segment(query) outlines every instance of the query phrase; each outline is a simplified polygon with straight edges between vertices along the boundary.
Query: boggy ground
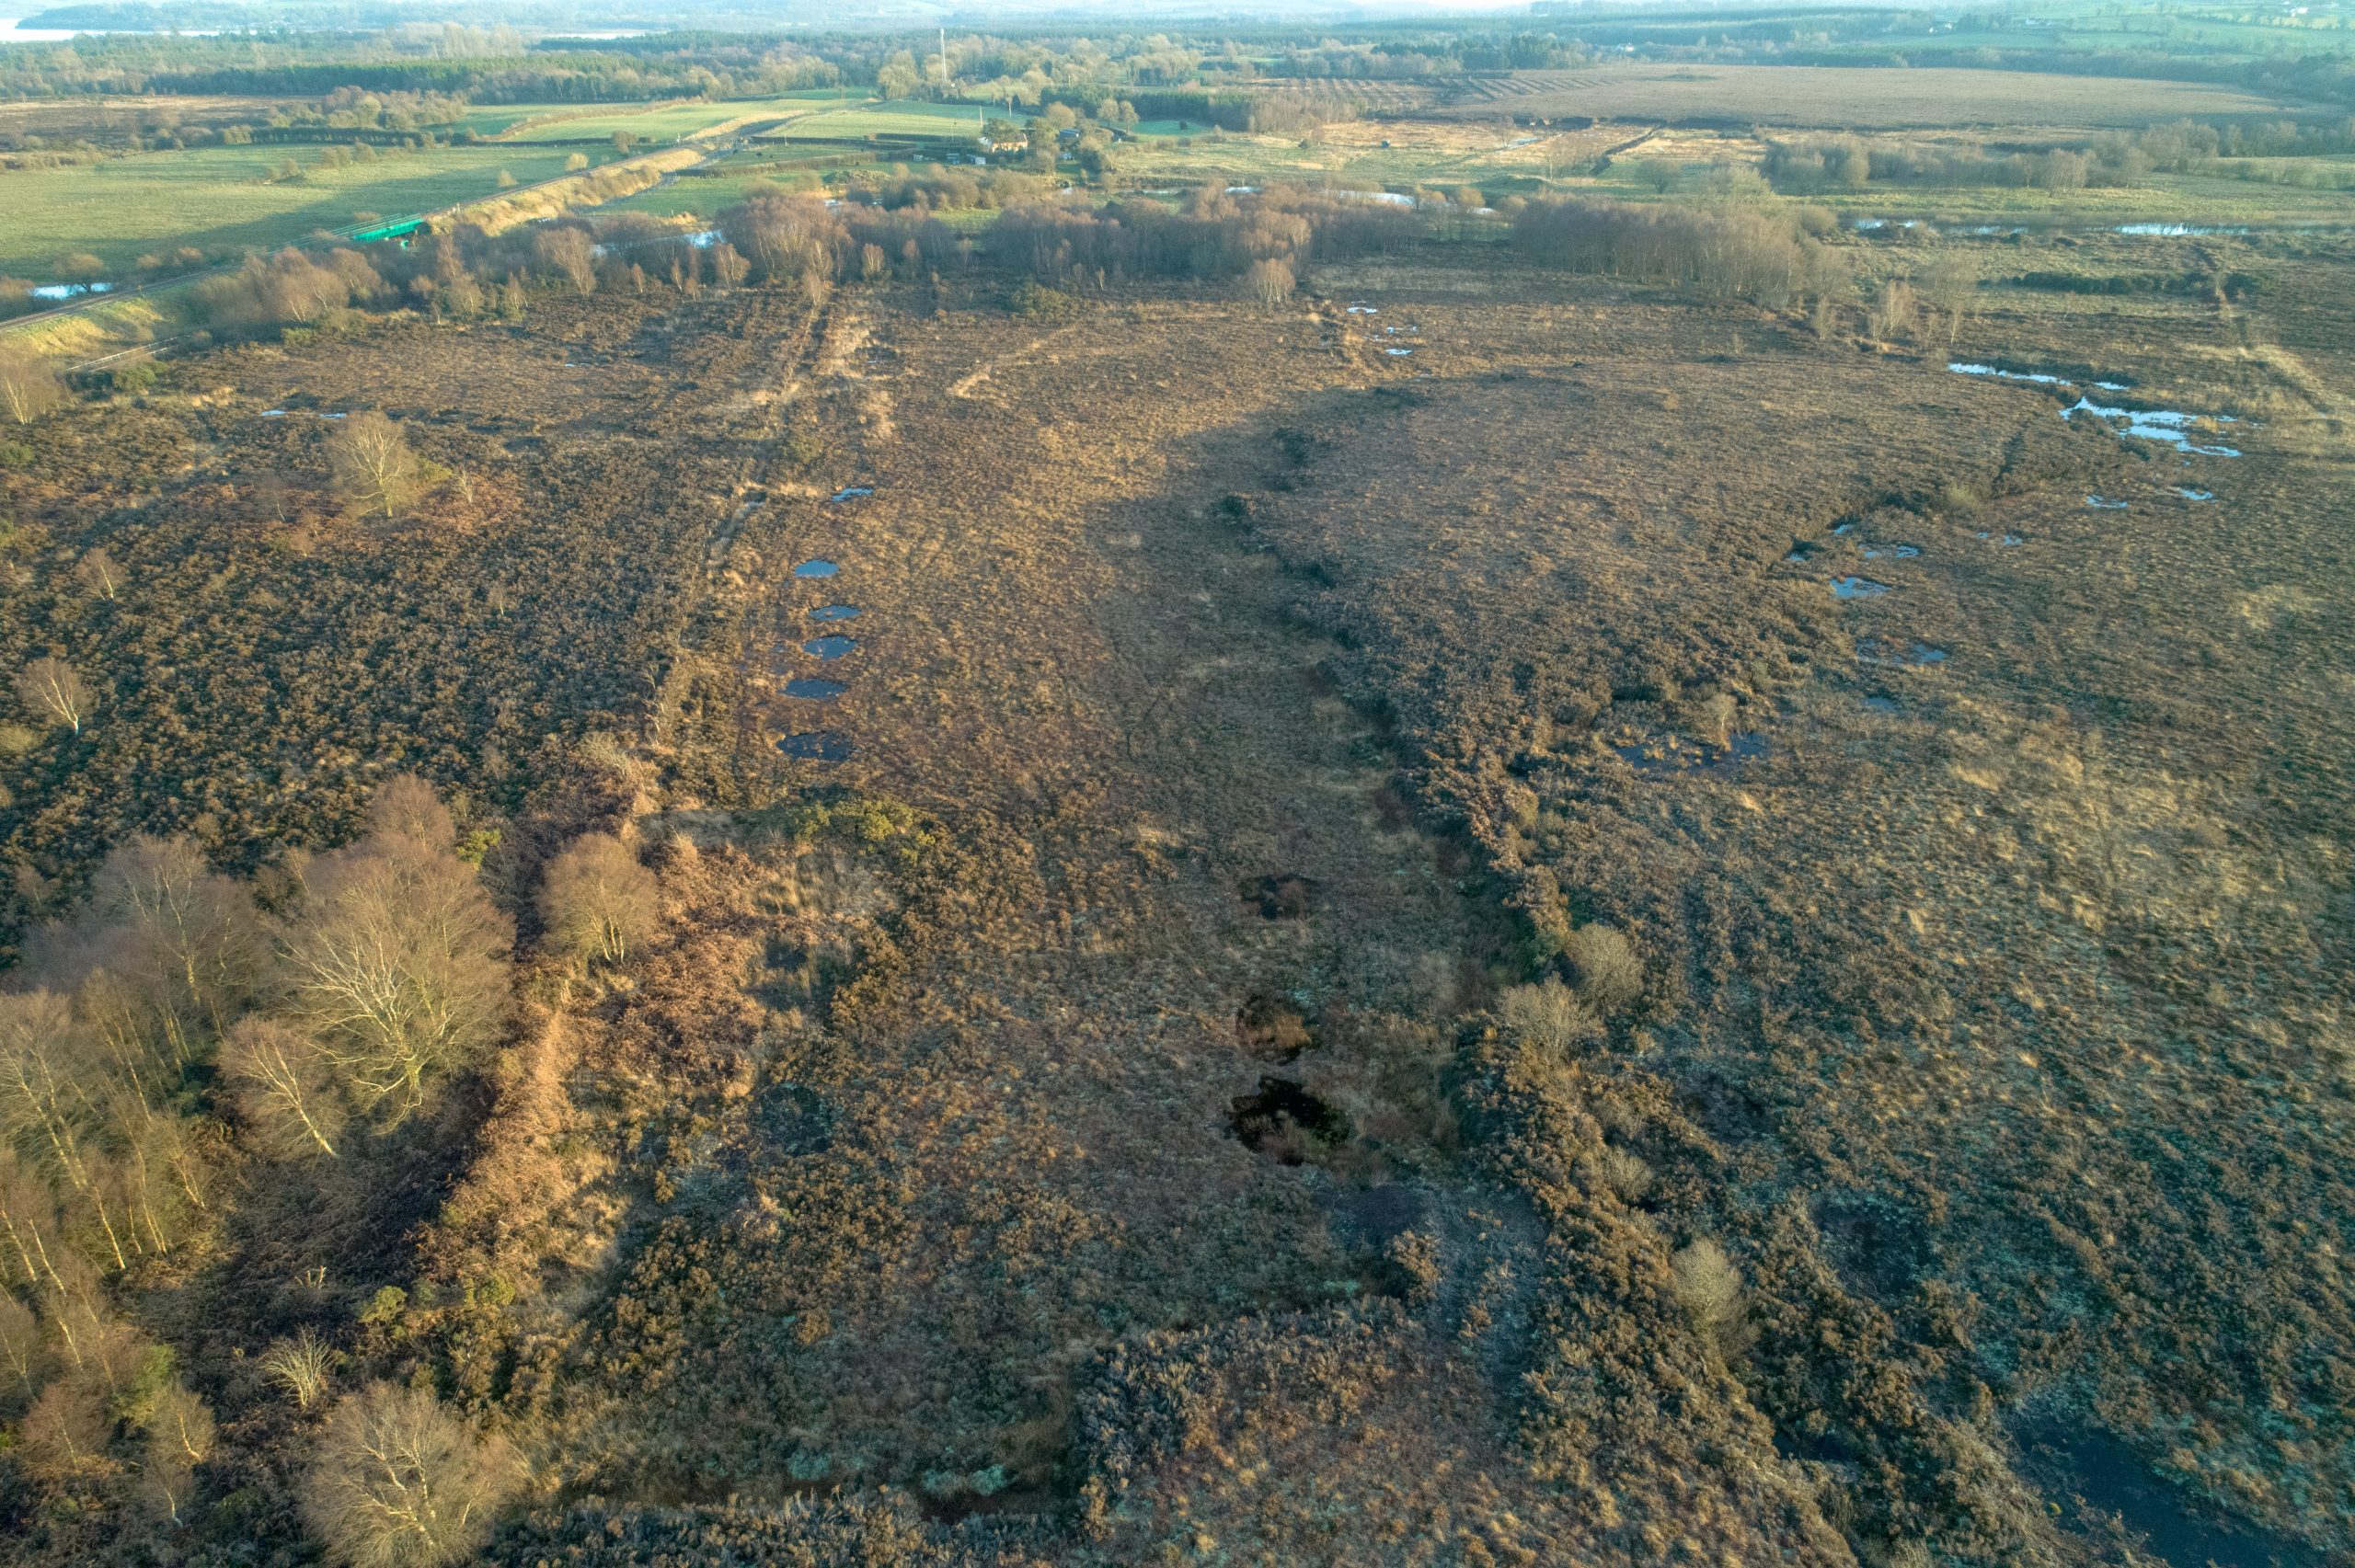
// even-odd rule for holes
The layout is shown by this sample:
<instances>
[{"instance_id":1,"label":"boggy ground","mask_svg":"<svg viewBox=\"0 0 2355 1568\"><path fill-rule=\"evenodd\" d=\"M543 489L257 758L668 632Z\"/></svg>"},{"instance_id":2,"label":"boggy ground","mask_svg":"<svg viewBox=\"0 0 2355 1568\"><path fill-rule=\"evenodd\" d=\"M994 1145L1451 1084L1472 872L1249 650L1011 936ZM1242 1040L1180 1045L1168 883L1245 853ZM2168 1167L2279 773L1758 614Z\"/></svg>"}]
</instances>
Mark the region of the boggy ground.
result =
<instances>
[{"instance_id":1,"label":"boggy ground","mask_svg":"<svg viewBox=\"0 0 2355 1568\"><path fill-rule=\"evenodd\" d=\"M2134 383L2169 406L2254 416L2197 433L2247 455L2188 460L2056 414L2067 395L1946 372L1943 341L1867 351L1778 317L1524 271L1498 248L1459 246L1315 278L1323 297L1274 311L1182 294L1121 296L1056 326L1015 319L981 283L545 303L523 329L408 327L219 359L224 389L154 398L14 492L49 540L10 587L34 640L103 658L116 715L74 766L21 765L10 844L56 874L127 825L193 827L219 859L347 830L369 782L407 764L514 807L514 893L551 816L630 833L662 876L664 934L603 978L535 971L466 1172L420 1240L406 1310L372 1313L346 1347L373 1370L418 1371L538 1459L539 1512L493 1544L497 1561L1066 1562L2125 1561L2117 1536L2046 1499L2093 1483L2013 1444L2098 1428L2294 1543L2344 1546L2347 1347L2342 1025L2347 946L2342 258L2283 253L2272 303L2101 303L1992 291L1952 357ZM437 529L352 529L256 481L317 482L317 414L372 406L404 417L423 452L480 485ZM1631 936L1644 983L1598 1030L1531 1028L1523 992L1592 921ZM169 680L209 637L300 700L317 782L244 769L260 683ZM616 789L559 810L539 796L542 752L593 732ZM131 614L66 586L72 555L100 538L127 561ZM776 738L826 730L850 749L833 763L780 755ZM284 604L331 603L282 647ZM1835 575L1890 589L1836 601Z\"/></svg>"},{"instance_id":2,"label":"boggy ground","mask_svg":"<svg viewBox=\"0 0 2355 1568\"><path fill-rule=\"evenodd\" d=\"M1757 1334L1737 1370L1785 1446L1874 1494L1923 1436L1920 1418L2058 1408L2118 1430L2167 1472L2286 1531L2343 1546L2350 1500L2344 1415L2355 1337L2344 1277L2347 714L2345 436L2327 326L2344 258L2308 255L2280 306L2075 312L1998 304L1967 326L1954 357L2135 385L2095 399L2241 415L2191 435L2245 456L2189 456L2056 414L2074 396L1911 364L1762 351L1713 360L1614 310L1618 352L1569 371L1534 353L1535 312L1487 309L1414 272L1327 281L1488 363L1525 355L1529 379L1451 383L1443 347L1426 395L1338 398L1300 422L1290 492L1256 498L1253 527L1304 579L1303 614L1350 643L1343 689L1396 711L1434 800L1460 813L1540 929L1601 918L1635 935L1651 967L1646 1001L1589 1067L1604 1082L1662 1081L1708 1132L1719 1168L1692 1221L1740 1242ZM1867 576L1890 591L1839 602L1832 576ZM1763 745L1752 761L1710 750L1731 734Z\"/></svg>"},{"instance_id":3,"label":"boggy ground","mask_svg":"<svg viewBox=\"0 0 2355 1568\"><path fill-rule=\"evenodd\" d=\"M745 756L823 727L850 760L774 763L788 791L833 781L907 802L935 829L876 826L861 856L813 864L742 818L678 813L677 933L649 982L585 1012L580 1132L613 1147L617 1275L605 1305L550 1298L560 1353L543 1400L578 1515L547 1514L511 1551L624 1562L682 1546L889 1534L903 1559L1231 1553L1263 1561L1734 1559L2067 1561L2120 1549L2056 1526L2011 1459L2013 1417L2100 1425L2292 1539L2337 1539L2348 1316L2335 1273L2341 1080L2328 1055L2345 900L2327 633L2337 434L2267 351L2224 355L2243 381L2186 373L2182 324L1984 314L1955 353L2016 364L2081 338L2092 373L2267 402L2242 459L2178 459L2058 414L2051 392L1947 373L1944 356L1826 347L1790 324L1523 273L1491 254L1320 276L1327 300L1282 312L1148 297L1042 328L948 291L843 294L789 377L779 424L802 438L733 536L696 658L746 672ZM1594 920L1635 937L1645 993L1567 1056L1483 1031L1480 1013ZM946 1531L879 1504L670 1516L620 1505L823 1493L839 1484L906 1486ZM1739 1299L1698 1315L1671 1254L1706 1237L1732 1254ZM822 663L795 645L820 628L859 645ZM1890 593L1843 603L1832 577L1869 575ZM775 690L812 674L847 687L823 702Z\"/></svg>"}]
</instances>

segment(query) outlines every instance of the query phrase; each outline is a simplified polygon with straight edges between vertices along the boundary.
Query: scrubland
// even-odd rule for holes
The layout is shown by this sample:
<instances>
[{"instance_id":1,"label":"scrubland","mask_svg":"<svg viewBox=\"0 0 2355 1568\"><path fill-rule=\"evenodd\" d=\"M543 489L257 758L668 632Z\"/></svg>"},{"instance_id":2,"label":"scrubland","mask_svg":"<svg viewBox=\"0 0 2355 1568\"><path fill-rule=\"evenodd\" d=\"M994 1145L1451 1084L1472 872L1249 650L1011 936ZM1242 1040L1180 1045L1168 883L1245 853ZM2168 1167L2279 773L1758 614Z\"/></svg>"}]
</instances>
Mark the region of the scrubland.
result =
<instances>
[{"instance_id":1,"label":"scrubland","mask_svg":"<svg viewBox=\"0 0 2355 1568\"><path fill-rule=\"evenodd\" d=\"M90 688L75 728L29 683L0 767L12 1020L38 1016L109 1092L75 1102L14 1077L2 1509L27 1562L240 1562L342 1542L362 1426L422 1428L477 1511L438 1557L500 1562L2131 1563L2200 1545L2326 1562L2355 1539L2348 1215L2349 243L2341 235L1861 235L1768 198L1426 213L1293 196L935 221L917 189L892 212L765 198L720 219L733 278L659 234L458 239L404 266L513 289L498 308L396 310L396 273L327 330L262 331L12 426L0 654L67 661ZM487 1023L387 1099L327 1056L316 1134L256 1090L260 1046L317 1024L304 979L363 871L386 863L463 910ZM225 980L199 982L119 848L176 834ZM380 413L415 450L399 503L355 504L351 422ZM39 1147L55 1125L104 1155L86 1168ZM41 1274L29 1239L100 1261ZM1507 150L1449 127L1451 157Z\"/></svg>"}]
</instances>

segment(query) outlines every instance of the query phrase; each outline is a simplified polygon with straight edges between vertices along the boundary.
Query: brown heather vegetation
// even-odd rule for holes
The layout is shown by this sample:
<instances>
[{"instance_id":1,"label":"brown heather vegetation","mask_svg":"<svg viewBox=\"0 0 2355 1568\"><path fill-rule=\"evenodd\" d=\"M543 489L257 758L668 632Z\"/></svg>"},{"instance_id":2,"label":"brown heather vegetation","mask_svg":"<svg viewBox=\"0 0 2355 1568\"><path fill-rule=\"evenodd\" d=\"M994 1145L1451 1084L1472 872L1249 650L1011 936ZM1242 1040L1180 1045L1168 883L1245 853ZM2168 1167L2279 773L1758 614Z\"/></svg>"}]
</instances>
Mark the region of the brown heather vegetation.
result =
<instances>
[{"instance_id":1,"label":"brown heather vegetation","mask_svg":"<svg viewBox=\"0 0 2355 1568\"><path fill-rule=\"evenodd\" d=\"M763 196L723 216L726 248L592 252L568 238L462 235L378 263L363 316L192 357L144 395L40 414L41 463L8 472L0 654L66 662L100 695L77 738L27 707L0 778L17 965L6 991L0 1510L26 1561L565 1563L1726 1562L2062 1564L2137 1560L2047 1452L2110 1433L2186 1499L2315 1562L2350 1547L2347 982L2346 427L2355 256L2333 237L2185 246L2207 289L2112 300L1954 281L2011 273L1961 241L1947 267L1763 206L1532 205L1503 230L1325 197L1203 193L1174 206L1010 203L980 239L925 211ZM2228 460L2117 438L2041 387L1947 373L1956 357L2131 383L2138 403L2238 414ZM394 434L417 460L399 507L353 466L351 429ZM2035 259L2129 270L2152 254L2096 238ZM2215 280L2262 266L2284 285L2235 303ZM825 730L833 761L777 748Z\"/></svg>"}]
</instances>

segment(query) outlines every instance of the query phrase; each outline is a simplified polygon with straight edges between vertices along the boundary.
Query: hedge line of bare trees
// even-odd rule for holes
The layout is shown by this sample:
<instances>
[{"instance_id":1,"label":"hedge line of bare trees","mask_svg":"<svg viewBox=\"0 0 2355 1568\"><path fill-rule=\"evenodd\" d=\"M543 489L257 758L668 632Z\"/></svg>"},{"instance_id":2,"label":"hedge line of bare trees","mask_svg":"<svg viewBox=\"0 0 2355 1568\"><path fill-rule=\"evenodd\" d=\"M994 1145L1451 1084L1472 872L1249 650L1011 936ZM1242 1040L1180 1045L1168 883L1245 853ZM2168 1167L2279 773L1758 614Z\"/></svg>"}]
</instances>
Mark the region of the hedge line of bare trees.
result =
<instances>
[{"instance_id":1,"label":"hedge line of bare trees","mask_svg":"<svg viewBox=\"0 0 2355 1568\"><path fill-rule=\"evenodd\" d=\"M1693 287L1706 293L1777 305L1825 293L1846 276L1837 258L1803 230L1798 215L1778 206L1749 203L1683 204L1622 202L1572 198L1531 202L1513 217L1513 241L1540 263L1579 272Z\"/></svg>"},{"instance_id":2,"label":"hedge line of bare trees","mask_svg":"<svg viewBox=\"0 0 2355 1568\"><path fill-rule=\"evenodd\" d=\"M2184 120L2035 151L1989 151L1975 143L1922 143L1842 135L1805 137L1770 143L1760 168L1777 190L1807 192L1883 184L2012 187L2061 189L2136 184L2154 171L2185 172L2208 166L2223 156L2269 155L2277 150L2304 155L2342 152L2355 142L2355 121L2305 126L2216 126Z\"/></svg>"}]
</instances>

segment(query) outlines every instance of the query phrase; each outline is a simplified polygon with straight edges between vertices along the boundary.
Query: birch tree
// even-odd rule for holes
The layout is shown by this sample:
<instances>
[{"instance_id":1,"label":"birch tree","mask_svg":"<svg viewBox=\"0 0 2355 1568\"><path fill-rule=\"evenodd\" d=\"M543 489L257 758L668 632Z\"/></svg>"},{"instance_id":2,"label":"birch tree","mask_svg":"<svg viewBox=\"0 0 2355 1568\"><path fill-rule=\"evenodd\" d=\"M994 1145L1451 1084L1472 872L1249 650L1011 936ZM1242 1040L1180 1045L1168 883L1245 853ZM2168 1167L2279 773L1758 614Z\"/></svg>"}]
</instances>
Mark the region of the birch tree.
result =
<instances>
[{"instance_id":1,"label":"birch tree","mask_svg":"<svg viewBox=\"0 0 2355 1568\"><path fill-rule=\"evenodd\" d=\"M80 675L68 663L50 656L30 661L20 673L16 686L20 700L29 708L54 723L67 726L78 737L84 720L93 704L92 694Z\"/></svg>"}]
</instances>

